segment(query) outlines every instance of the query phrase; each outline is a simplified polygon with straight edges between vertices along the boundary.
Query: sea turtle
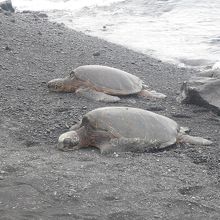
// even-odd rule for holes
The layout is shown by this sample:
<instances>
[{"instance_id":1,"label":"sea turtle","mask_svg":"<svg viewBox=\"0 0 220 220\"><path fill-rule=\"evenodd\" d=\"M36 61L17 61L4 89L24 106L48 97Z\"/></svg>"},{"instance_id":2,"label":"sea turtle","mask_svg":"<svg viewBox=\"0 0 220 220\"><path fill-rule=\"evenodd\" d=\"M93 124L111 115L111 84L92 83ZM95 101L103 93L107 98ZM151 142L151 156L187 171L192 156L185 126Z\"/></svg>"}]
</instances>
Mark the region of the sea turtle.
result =
<instances>
[{"instance_id":1,"label":"sea turtle","mask_svg":"<svg viewBox=\"0 0 220 220\"><path fill-rule=\"evenodd\" d=\"M74 92L79 94L90 99L98 101L111 102L116 102L120 100L119 96L124 96L133 94L137 94L144 97L164 98L167 96L158 92L144 89L146 87L141 79L131 74L121 70L114 68L105 66L97 65L83 65L85 66L80 66L72 71L68 77L62 78L54 79L48 82L48 87L50 91L63 92Z\"/></svg>"},{"instance_id":2,"label":"sea turtle","mask_svg":"<svg viewBox=\"0 0 220 220\"><path fill-rule=\"evenodd\" d=\"M74 150L85 147L92 146L99 148L101 153L126 151L141 152L145 152L153 149L161 149L179 142L204 145L211 145L213 142L200 137L195 137L187 135L184 131L176 122L169 118L143 109L128 107L102 107L91 111L84 115L82 120L78 127L61 135L58 140L58 149L65 151Z\"/></svg>"}]
</instances>

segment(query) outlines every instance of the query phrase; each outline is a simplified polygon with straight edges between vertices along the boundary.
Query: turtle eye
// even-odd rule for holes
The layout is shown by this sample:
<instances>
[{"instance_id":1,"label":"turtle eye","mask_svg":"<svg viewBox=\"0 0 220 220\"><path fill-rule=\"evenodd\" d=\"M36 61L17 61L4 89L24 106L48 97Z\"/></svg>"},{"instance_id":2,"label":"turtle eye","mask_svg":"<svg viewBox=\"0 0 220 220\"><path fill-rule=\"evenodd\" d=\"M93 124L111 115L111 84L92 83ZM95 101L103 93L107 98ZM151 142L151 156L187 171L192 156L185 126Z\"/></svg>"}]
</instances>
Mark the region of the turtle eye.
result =
<instances>
[{"instance_id":1,"label":"turtle eye","mask_svg":"<svg viewBox=\"0 0 220 220\"><path fill-rule=\"evenodd\" d=\"M70 76L70 77L74 77L75 76L75 72L73 71L71 71Z\"/></svg>"},{"instance_id":2,"label":"turtle eye","mask_svg":"<svg viewBox=\"0 0 220 220\"><path fill-rule=\"evenodd\" d=\"M60 87L59 84L55 84L54 86L56 90L57 89Z\"/></svg>"}]
</instances>

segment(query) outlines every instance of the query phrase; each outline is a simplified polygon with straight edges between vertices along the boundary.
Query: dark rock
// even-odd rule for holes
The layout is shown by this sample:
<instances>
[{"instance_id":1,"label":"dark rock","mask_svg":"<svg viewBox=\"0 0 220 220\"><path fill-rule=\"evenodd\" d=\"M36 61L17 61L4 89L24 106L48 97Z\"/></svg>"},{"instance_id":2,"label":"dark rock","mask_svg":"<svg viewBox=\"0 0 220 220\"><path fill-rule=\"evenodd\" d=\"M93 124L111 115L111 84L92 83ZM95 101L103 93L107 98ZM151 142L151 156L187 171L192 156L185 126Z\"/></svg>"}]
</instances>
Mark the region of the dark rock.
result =
<instances>
[{"instance_id":1,"label":"dark rock","mask_svg":"<svg viewBox=\"0 0 220 220\"><path fill-rule=\"evenodd\" d=\"M185 187L178 189L179 193L183 195L193 195L197 194L202 191L202 189L205 187L201 186L190 186L192 187L188 186L190 187Z\"/></svg>"},{"instance_id":2,"label":"dark rock","mask_svg":"<svg viewBox=\"0 0 220 220\"><path fill-rule=\"evenodd\" d=\"M107 31L107 27L105 25L102 27L102 31Z\"/></svg>"},{"instance_id":3,"label":"dark rock","mask_svg":"<svg viewBox=\"0 0 220 220\"><path fill-rule=\"evenodd\" d=\"M15 23L15 19L13 18L9 20L13 23Z\"/></svg>"},{"instance_id":4,"label":"dark rock","mask_svg":"<svg viewBox=\"0 0 220 220\"><path fill-rule=\"evenodd\" d=\"M220 70L216 69L217 70L209 70L201 72L197 74L196 75L196 76L201 77L207 77L216 78L220 79Z\"/></svg>"},{"instance_id":5,"label":"dark rock","mask_svg":"<svg viewBox=\"0 0 220 220\"><path fill-rule=\"evenodd\" d=\"M5 11L4 10L4 15L9 16L11 16L11 12Z\"/></svg>"},{"instance_id":6,"label":"dark rock","mask_svg":"<svg viewBox=\"0 0 220 220\"><path fill-rule=\"evenodd\" d=\"M94 55L92 56L100 56L100 52L96 52L92 54Z\"/></svg>"},{"instance_id":7,"label":"dark rock","mask_svg":"<svg viewBox=\"0 0 220 220\"><path fill-rule=\"evenodd\" d=\"M32 140L25 140L24 145L27 147L32 147L40 143Z\"/></svg>"},{"instance_id":8,"label":"dark rock","mask_svg":"<svg viewBox=\"0 0 220 220\"><path fill-rule=\"evenodd\" d=\"M212 110L218 114L220 114L220 79L216 77L201 77L195 76L197 77L193 77L188 81L190 82L184 82L181 87L181 91L180 96L176 99L182 103L196 104L197 105L203 106Z\"/></svg>"},{"instance_id":9,"label":"dark rock","mask_svg":"<svg viewBox=\"0 0 220 220\"><path fill-rule=\"evenodd\" d=\"M6 0L2 2L0 2L0 8L4 10L5 11L10 12L14 12L15 11L12 5L11 0Z\"/></svg>"},{"instance_id":10,"label":"dark rock","mask_svg":"<svg viewBox=\"0 0 220 220\"><path fill-rule=\"evenodd\" d=\"M7 45L5 48L5 50L9 51L13 50Z\"/></svg>"},{"instance_id":11,"label":"dark rock","mask_svg":"<svg viewBox=\"0 0 220 220\"><path fill-rule=\"evenodd\" d=\"M17 90L23 90L26 89L22 86L19 86L18 85Z\"/></svg>"},{"instance_id":12,"label":"dark rock","mask_svg":"<svg viewBox=\"0 0 220 220\"><path fill-rule=\"evenodd\" d=\"M38 17L43 18L48 18L48 15L44 13L40 13L39 12Z\"/></svg>"},{"instance_id":13,"label":"dark rock","mask_svg":"<svg viewBox=\"0 0 220 220\"><path fill-rule=\"evenodd\" d=\"M33 12L29 10L25 10L21 12L25 14L31 13Z\"/></svg>"}]
</instances>

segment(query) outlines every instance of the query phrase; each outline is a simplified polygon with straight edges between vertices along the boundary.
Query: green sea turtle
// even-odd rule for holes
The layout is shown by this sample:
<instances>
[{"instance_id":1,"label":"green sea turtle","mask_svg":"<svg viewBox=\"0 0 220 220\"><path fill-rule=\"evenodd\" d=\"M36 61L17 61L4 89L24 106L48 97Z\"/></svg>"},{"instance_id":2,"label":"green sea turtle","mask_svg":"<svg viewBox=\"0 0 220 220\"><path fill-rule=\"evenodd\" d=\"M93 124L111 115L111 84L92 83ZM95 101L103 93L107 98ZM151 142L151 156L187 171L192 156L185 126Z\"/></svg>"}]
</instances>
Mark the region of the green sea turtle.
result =
<instances>
[{"instance_id":1,"label":"green sea turtle","mask_svg":"<svg viewBox=\"0 0 220 220\"><path fill-rule=\"evenodd\" d=\"M58 149L65 151L79 149L84 147L93 146L100 149L101 153L126 151L141 152L145 152L154 149L161 149L179 142L204 145L210 145L212 142L203 138L190 136L184 133L184 129L181 129L176 122L169 118L146 110L128 107L104 107L102 108L98 108L85 114L81 122L78 127L61 135L58 141Z\"/></svg>"},{"instance_id":2,"label":"green sea turtle","mask_svg":"<svg viewBox=\"0 0 220 220\"><path fill-rule=\"evenodd\" d=\"M121 70L114 68L105 66L97 65L86 65L84 66L80 66L72 71L68 77L62 78L54 79L48 82L48 87L50 91L63 92L74 92L90 99L98 101L111 102L116 102L120 100L119 96L124 96L128 95L137 94L143 97L164 98L167 96L157 92L153 90L152 91L144 89L146 87L141 79L131 74Z\"/></svg>"}]
</instances>

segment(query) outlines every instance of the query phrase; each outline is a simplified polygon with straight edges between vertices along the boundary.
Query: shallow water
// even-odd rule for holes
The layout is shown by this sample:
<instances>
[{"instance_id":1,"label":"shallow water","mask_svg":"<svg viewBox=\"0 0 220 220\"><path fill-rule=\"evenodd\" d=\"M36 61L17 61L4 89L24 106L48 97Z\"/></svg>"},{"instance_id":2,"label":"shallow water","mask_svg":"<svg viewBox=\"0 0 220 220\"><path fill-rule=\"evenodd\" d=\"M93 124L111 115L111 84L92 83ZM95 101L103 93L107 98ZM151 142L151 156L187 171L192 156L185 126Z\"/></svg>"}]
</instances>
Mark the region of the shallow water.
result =
<instances>
[{"instance_id":1,"label":"shallow water","mask_svg":"<svg viewBox=\"0 0 220 220\"><path fill-rule=\"evenodd\" d=\"M194 68L219 67L220 53L220 1L212 0L151 0L95 0L91 1L87 0L14 0L13 5L20 10L29 10L44 11L48 13L50 19L57 22L61 22L69 27L93 36L97 36L104 39L152 56L162 60L182 66L194 67Z\"/></svg>"}]
</instances>

